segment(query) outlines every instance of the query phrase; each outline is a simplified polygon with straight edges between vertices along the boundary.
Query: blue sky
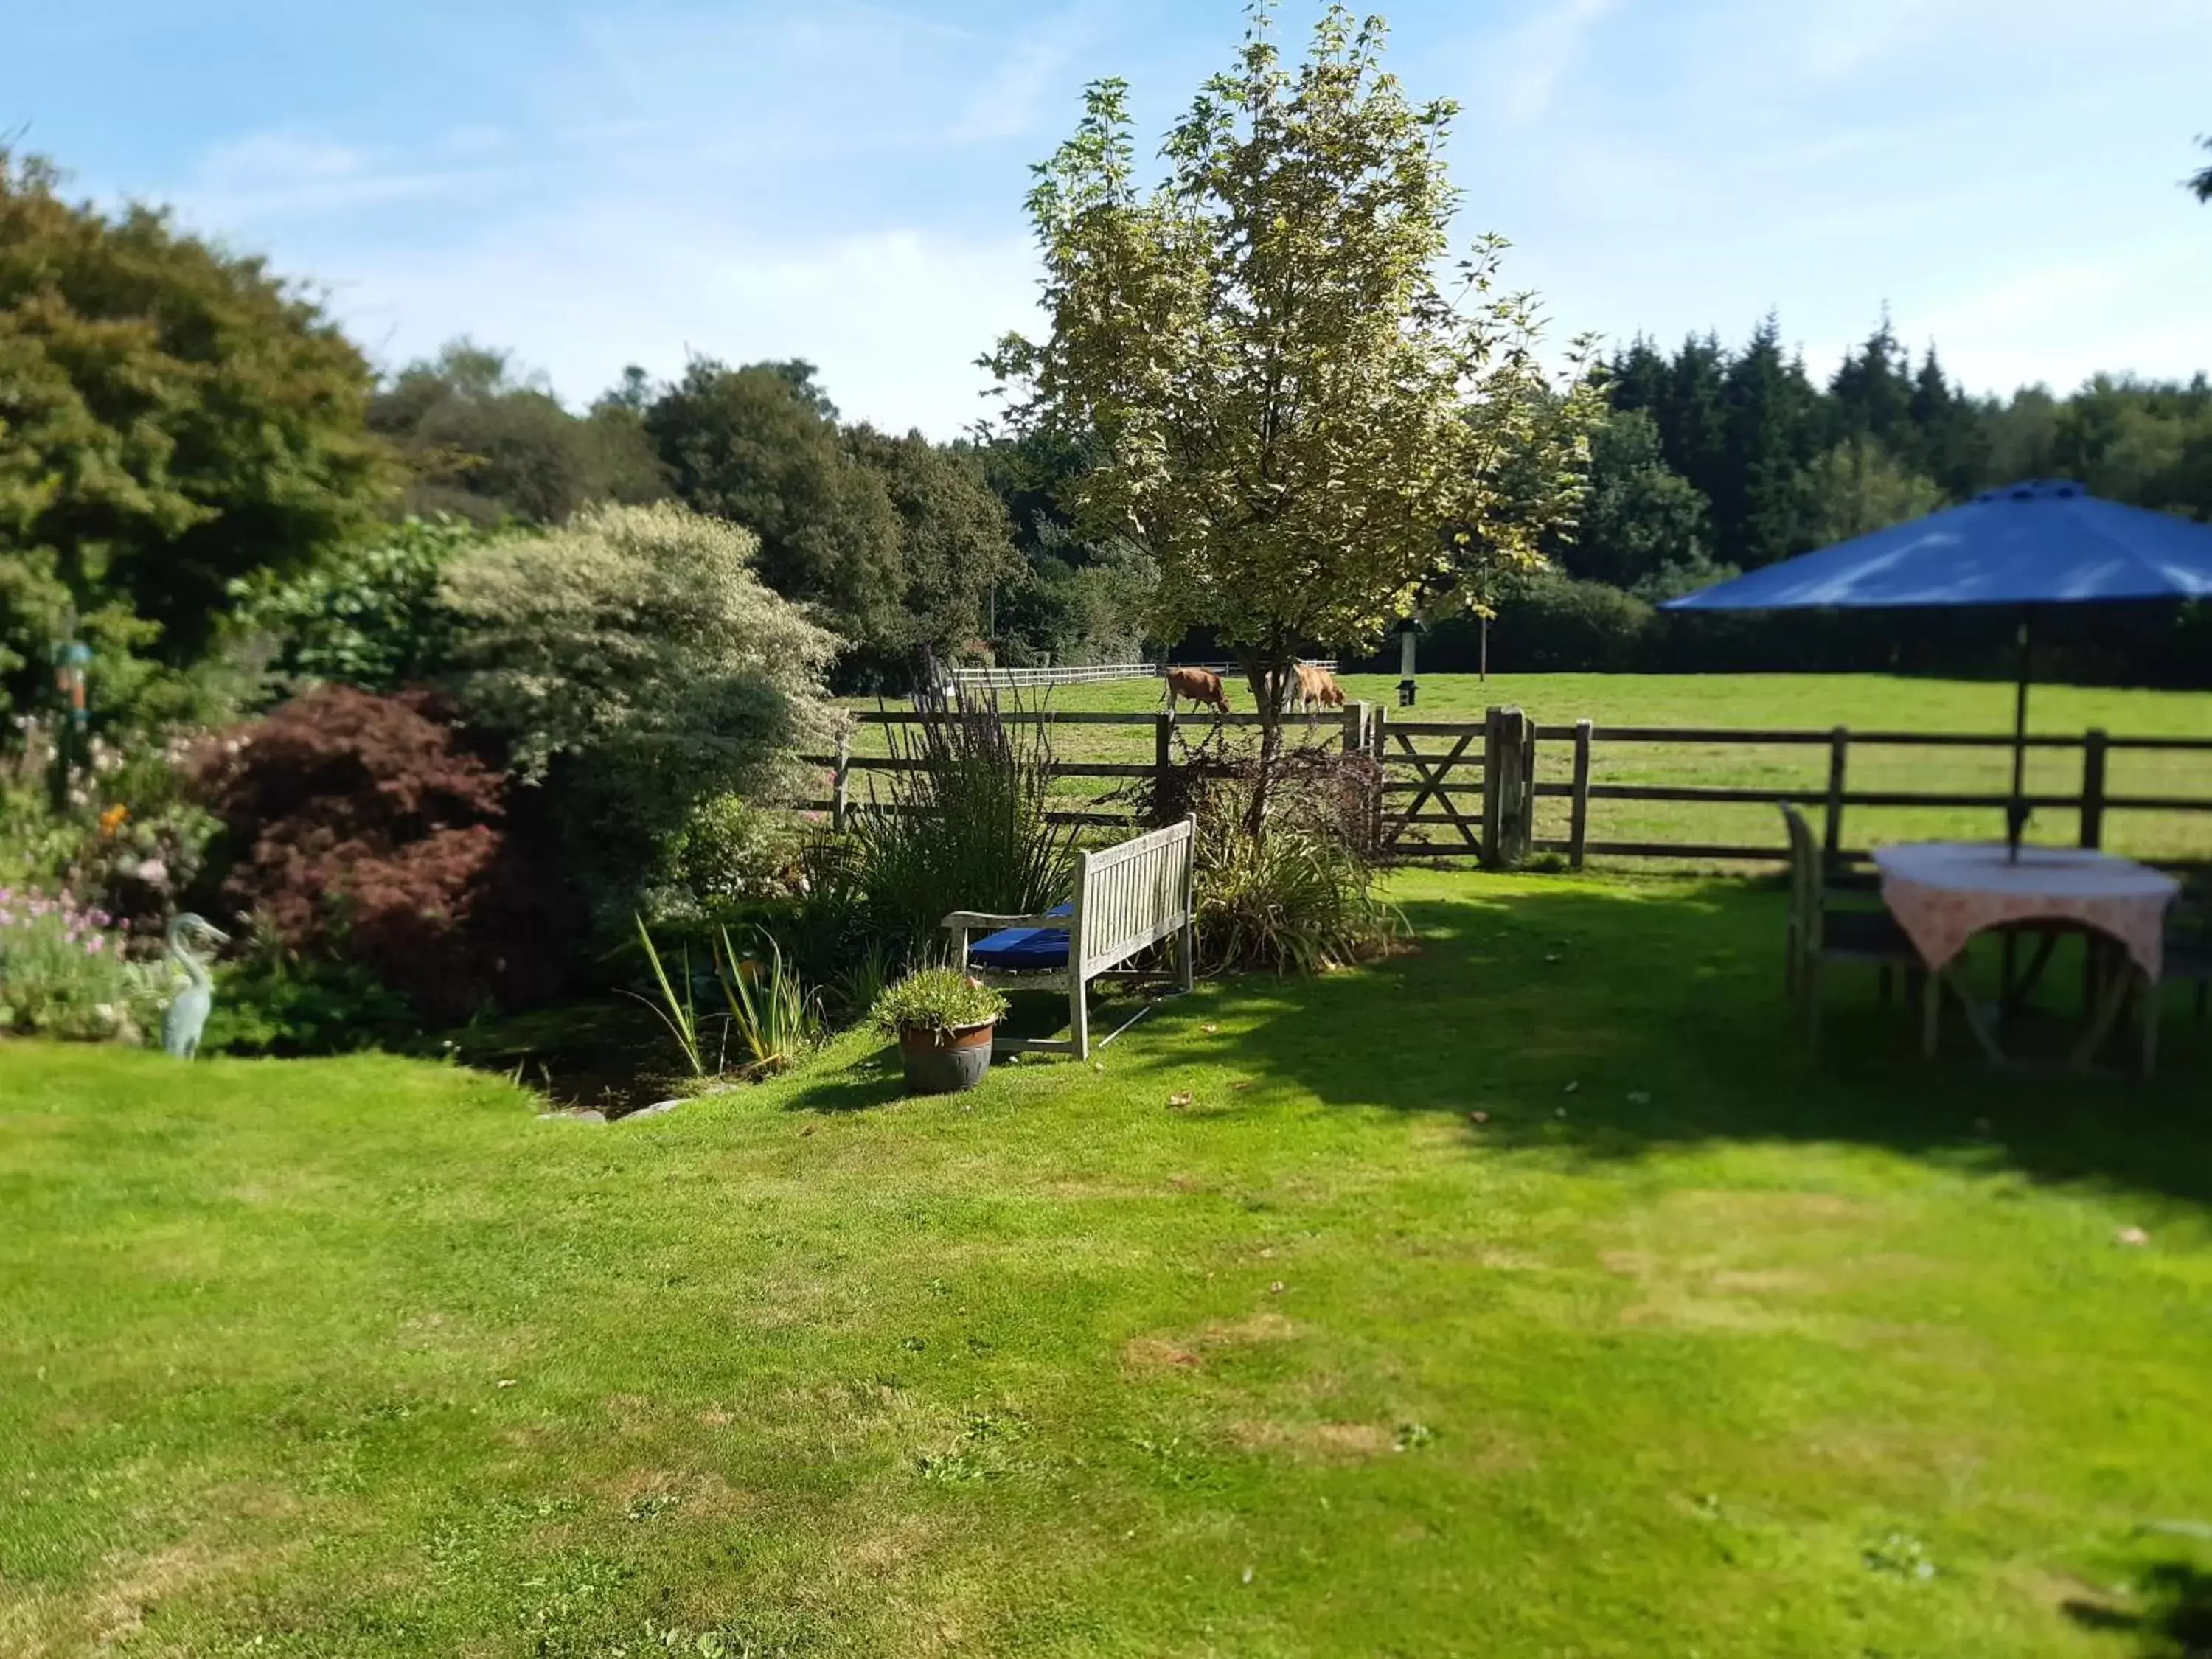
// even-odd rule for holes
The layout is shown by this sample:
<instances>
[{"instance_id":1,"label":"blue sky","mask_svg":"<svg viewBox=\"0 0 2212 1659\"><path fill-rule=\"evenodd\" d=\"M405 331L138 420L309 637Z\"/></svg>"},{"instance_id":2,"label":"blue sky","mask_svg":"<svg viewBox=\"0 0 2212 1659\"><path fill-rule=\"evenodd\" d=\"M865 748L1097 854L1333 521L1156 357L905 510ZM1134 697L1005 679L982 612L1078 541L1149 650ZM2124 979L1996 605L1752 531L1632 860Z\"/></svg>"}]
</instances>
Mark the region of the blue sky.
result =
<instances>
[{"instance_id":1,"label":"blue sky","mask_svg":"<svg viewBox=\"0 0 2212 1659\"><path fill-rule=\"evenodd\" d=\"M0 1L0 129L69 168L84 194L173 201L185 222L325 286L335 309L379 362L393 366L460 332L511 349L580 404L633 362L667 376L687 356L812 358L847 415L951 436L982 409L974 359L1000 331L1030 323L1036 270L1019 206L1029 168L1070 128L1086 79L1121 75L1155 130L1234 49L1243 15L1235 0L793 0L793 3L612 3L611 0L195 0ZM1414 93L1462 101L1451 152L1468 234L1494 228L1514 240L1508 275L1543 295L1557 332L1742 335L1770 306L1820 374L1887 306L1907 343L1936 342L1953 372L1979 391L2040 380L2064 389L2098 368L2175 377L2212 368L2212 213L2177 188L2212 120L2212 0L1407 0L1390 8L1393 65ZM1294 42L1316 15L1308 0L1285 0L1280 27Z\"/></svg>"}]
</instances>

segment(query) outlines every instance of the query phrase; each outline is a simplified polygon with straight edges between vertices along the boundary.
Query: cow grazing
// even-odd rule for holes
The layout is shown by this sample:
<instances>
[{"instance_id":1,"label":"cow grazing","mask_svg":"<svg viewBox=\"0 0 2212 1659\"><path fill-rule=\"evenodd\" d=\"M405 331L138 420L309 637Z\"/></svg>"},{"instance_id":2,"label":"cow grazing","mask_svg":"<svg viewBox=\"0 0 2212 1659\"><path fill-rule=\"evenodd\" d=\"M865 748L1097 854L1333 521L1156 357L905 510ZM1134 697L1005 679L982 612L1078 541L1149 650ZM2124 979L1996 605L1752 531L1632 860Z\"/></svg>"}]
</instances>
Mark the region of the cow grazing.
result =
<instances>
[{"instance_id":1,"label":"cow grazing","mask_svg":"<svg viewBox=\"0 0 2212 1659\"><path fill-rule=\"evenodd\" d=\"M1289 689L1289 707L1306 712L1310 721L1316 709L1323 707L1341 708L1345 701L1342 690L1329 671L1316 665L1300 663L1294 665L1295 680Z\"/></svg>"},{"instance_id":2,"label":"cow grazing","mask_svg":"<svg viewBox=\"0 0 2212 1659\"><path fill-rule=\"evenodd\" d=\"M1206 669L1192 667L1168 667L1164 671L1166 707L1170 714L1174 713L1178 698L1190 701L1194 705L1210 706L1224 715L1231 712L1223 681L1218 674Z\"/></svg>"}]
</instances>

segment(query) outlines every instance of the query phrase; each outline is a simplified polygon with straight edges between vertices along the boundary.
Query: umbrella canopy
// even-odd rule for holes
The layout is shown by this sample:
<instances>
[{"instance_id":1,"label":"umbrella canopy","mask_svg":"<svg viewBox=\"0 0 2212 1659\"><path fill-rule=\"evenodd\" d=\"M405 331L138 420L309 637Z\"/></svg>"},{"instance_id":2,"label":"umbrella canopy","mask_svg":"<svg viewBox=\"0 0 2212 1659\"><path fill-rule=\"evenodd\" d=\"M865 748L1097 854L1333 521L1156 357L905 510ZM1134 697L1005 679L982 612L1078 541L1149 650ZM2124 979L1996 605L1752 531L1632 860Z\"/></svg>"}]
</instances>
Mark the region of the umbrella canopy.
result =
<instances>
[{"instance_id":1,"label":"umbrella canopy","mask_svg":"<svg viewBox=\"0 0 2212 1659\"><path fill-rule=\"evenodd\" d=\"M2008 840L2015 858L2028 811L2024 805L2030 614L2040 605L2212 597L2212 526L2099 499L2068 480L2033 480L1982 494L1971 502L1821 549L1668 602L1669 611L1733 611L1797 609L2005 606L2021 611L2020 658Z\"/></svg>"},{"instance_id":2,"label":"umbrella canopy","mask_svg":"<svg viewBox=\"0 0 2212 1659\"><path fill-rule=\"evenodd\" d=\"M1691 611L2033 605L2212 596L2212 526L2094 497L2071 482L2034 480L1984 493L1971 502L1821 549L1668 602L1665 609Z\"/></svg>"}]
</instances>

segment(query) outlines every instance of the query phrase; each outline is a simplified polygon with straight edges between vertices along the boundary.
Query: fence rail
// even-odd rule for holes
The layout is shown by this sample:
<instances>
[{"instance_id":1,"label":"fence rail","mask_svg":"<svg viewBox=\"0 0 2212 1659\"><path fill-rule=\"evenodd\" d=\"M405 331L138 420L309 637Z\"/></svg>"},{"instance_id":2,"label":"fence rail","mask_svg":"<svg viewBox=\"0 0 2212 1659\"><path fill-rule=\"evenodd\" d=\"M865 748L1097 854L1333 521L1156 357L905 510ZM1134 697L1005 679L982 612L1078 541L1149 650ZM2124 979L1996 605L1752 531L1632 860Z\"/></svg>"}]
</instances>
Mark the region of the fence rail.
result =
<instances>
[{"instance_id":1,"label":"fence rail","mask_svg":"<svg viewBox=\"0 0 2212 1659\"><path fill-rule=\"evenodd\" d=\"M1284 726L1372 762L1372 838L1386 859L1473 858L1488 867L1510 867L1535 853L1560 854L1577 870L1591 857L1663 861L1780 863L1789 856L1778 828L1771 844L1691 836L1607 836L1593 826L1593 807L1629 802L1734 807L1790 802L1817 814L1825 849L1842 860L1867 856L1843 839L1845 813L1870 808L2004 811L2009 792L1957 787L1905 788L1854 787L1853 757L1873 749L2010 751L2011 735L1916 731L1535 724L1516 708L1490 708L1480 720L1390 720L1382 706L1356 703L1317 717L1288 716ZM2078 735L2033 734L2027 745L2040 756L2080 755L2079 783L2032 787L2024 799L2032 811L2079 813L2078 844L2100 847L2112 811L2203 815L2212 830L2212 797L2110 787L2110 758L2116 753L2212 756L2212 737L2116 736L2094 729ZM1662 744L1715 749L1791 747L1826 750L1826 779L1770 784L1604 781L1594 776L1595 753L1603 747ZM1175 732L1261 726L1261 715L1025 710L1000 715L1010 724L1149 731L1149 759L1056 761L1054 775L1076 780L1146 780L1173 770ZM805 757L830 772L830 797L805 804L843 823L850 812L872 807L852 794L854 775L898 774L919 764L902 756L854 754L848 741L836 754ZM1131 826L1134 812L1101 811L1097 801L1049 812L1056 823ZM870 710L854 716L860 726L905 726L931 717L902 710ZM1565 801L1566 834L1538 834L1536 803ZM1556 755L1566 747L1565 777L1537 775L1539 750ZM1456 832L1437 842L1413 833L1439 828ZM1714 757L1698 755L1689 765L1712 764ZM2207 859L2151 860L2195 865Z\"/></svg>"},{"instance_id":2,"label":"fence rail","mask_svg":"<svg viewBox=\"0 0 2212 1659\"><path fill-rule=\"evenodd\" d=\"M1162 678L1167 668L1199 668L1218 673L1242 672L1242 665L1228 662L1171 663L1156 662L1021 667L957 668L950 671L954 685L964 689L1019 690ZM1335 659L1302 659L1304 665L1324 668L1334 672L1339 665Z\"/></svg>"}]
</instances>

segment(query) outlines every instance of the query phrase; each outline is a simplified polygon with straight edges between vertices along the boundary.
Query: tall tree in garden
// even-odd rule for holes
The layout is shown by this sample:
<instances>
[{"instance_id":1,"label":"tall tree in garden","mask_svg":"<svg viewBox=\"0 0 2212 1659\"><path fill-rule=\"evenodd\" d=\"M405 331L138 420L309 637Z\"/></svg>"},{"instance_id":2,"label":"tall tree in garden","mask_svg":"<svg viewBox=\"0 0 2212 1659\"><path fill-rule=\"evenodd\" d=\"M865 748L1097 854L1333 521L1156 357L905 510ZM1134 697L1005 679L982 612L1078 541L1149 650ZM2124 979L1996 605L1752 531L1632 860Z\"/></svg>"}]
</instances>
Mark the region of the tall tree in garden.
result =
<instances>
[{"instance_id":1,"label":"tall tree in garden","mask_svg":"<svg viewBox=\"0 0 2212 1659\"><path fill-rule=\"evenodd\" d=\"M787 599L815 605L846 639L886 654L899 655L912 643L901 608L905 590L901 520L883 478L850 451L836 424L835 412L805 364L757 364L734 369L712 359L698 358L647 408L643 421L679 499L696 511L743 526L760 538L757 570L763 581Z\"/></svg>"},{"instance_id":2,"label":"tall tree in garden","mask_svg":"<svg viewBox=\"0 0 2212 1659\"><path fill-rule=\"evenodd\" d=\"M2187 185L2202 203L2212 203L2212 165L2208 165L2193 175L2187 182ZM2207 151L2212 151L2212 137L2198 141Z\"/></svg>"},{"instance_id":3,"label":"tall tree in garden","mask_svg":"<svg viewBox=\"0 0 2212 1659\"><path fill-rule=\"evenodd\" d=\"M899 602L912 645L945 655L960 652L985 635L993 588L1018 576L1022 569L1006 509L988 483L975 454L933 444L917 431L896 438L862 423L846 431L846 442L854 457L880 477L900 521L902 582Z\"/></svg>"},{"instance_id":4,"label":"tall tree in garden","mask_svg":"<svg viewBox=\"0 0 2212 1659\"><path fill-rule=\"evenodd\" d=\"M1253 825L1261 821L1280 737L1278 710L1294 659L1311 646L1370 648L1424 590L1451 581L1460 546L1486 562L1537 560L1530 487L1563 501L1576 489L1580 443L1560 437L1543 401L1534 301L1497 289L1500 243L1480 243L1448 290L1437 281L1459 197L1447 183L1441 150L1454 106L1413 104L1382 65L1385 28L1333 7L1316 27L1310 58L1293 70L1281 61L1265 5L1257 7L1235 69L1208 80L1164 148L1168 177L1150 192L1137 185L1126 87L1116 80L1093 83L1078 132L1041 167L1028 204L1042 252L1048 337L1008 337L989 360L1007 393L1012 428L1094 444L1097 460L1073 489L1078 519L1098 538L1126 534L1158 560L1157 619L1164 637L1207 628L1241 662L1265 720ZM1557 400L1581 412L1594 395L1580 380Z\"/></svg>"},{"instance_id":5,"label":"tall tree in garden","mask_svg":"<svg viewBox=\"0 0 2212 1659\"><path fill-rule=\"evenodd\" d=\"M178 230L165 212L137 205L112 216L61 197L61 177L49 164L0 149L0 532L11 544L0 597L0 669L27 677L71 613L104 641L106 672L131 647L171 663L189 661L207 645L238 578L307 568L374 515L398 478L389 452L363 425L374 379L368 365L311 295L253 258L236 256Z\"/></svg>"}]
</instances>

